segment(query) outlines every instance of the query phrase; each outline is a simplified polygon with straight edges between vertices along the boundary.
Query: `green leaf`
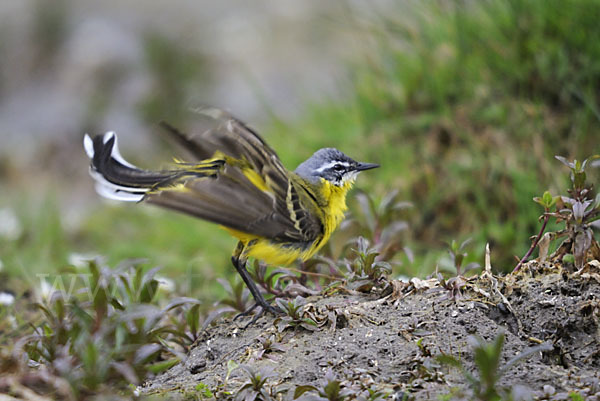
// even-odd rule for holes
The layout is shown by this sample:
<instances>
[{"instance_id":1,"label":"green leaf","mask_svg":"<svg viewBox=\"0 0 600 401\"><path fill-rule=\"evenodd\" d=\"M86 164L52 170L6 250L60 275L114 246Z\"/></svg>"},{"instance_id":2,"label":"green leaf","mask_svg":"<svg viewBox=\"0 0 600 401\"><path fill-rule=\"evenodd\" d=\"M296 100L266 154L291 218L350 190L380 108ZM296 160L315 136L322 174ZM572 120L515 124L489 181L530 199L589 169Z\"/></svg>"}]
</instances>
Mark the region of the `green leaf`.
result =
<instances>
[{"instance_id":1,"label":"green leaf","mask_svg":"<svg viewBox=\"0 0 600 401\"><path fill-rule=\"evenodd\" d=\"M289 314L290 306L289 302L282 298L279 298L275 299L275 302L280 309Z\"/></svg>"},{"instance_id":2,"label":"green leaf","mask_svg":"<svg viewBox=\"0 0 600 401\"><path fill-rule=\"evenodd\" d=\"M574 169L575 167L575 165L571 162L568 161L565 157L556 155L555 158L565 165L566 166L570 168L570 169Z\"/></svg>"},{"instance_id":3,"label":"green leaf","mask_svg":"<svg viewBox=\"0 0 600 401\"><path fill-rule=\"evenodd\" d=\"M93 302L94 307L96 314L98 318L102 318L107 315L108 307L108 300L106 288L99 283L93 290L95 292Z\"/></svg>"},{"instance_id":4,"label":"green leaf","mask_svg":"<svg viewBox=\"0 0 600 401\"><path fill-rule=\"evenodd\" d=\"M165 311L169 311L174 309L183 305L192 304L199 304L202 302L201 301L195 298L185 297L176 297L170 301L164 309Z\"/></svg>"},{"instance_id":5,"label":"green leaf","mask_svg":"<svg viewBox=\"0 0 600 401\"><path fill-rule=\"evenodd\" d=\"M583 161L581 168L584 172L585 171L587 163L595 160L600 159L600 155L594 155L590 157Z\"/></svg>"},{"instance_id":6,"label":"green leaf","mask_svg":"<svg viewBox=\"0 0 600 401\"><path fill-rule=\"evenodd\" d=\"M453 239L449 245L450 245L450 249L455 255L458 252L459 248L458 243Z\"/></svg>"},{"instance_id":7,"label":"green leaf","mask_svg":"<svg viewBox=\"0 0 600 401\"><path fill-rule=\"evenodd\" d=\"M181 361L180 360L179 358L173 358L166 360L151 364L147 366L147 369L151 372L155 374L158 374L163 372L169 369L174 366Z\"/></svg>"},{"instance_id":8,"label":"green leaf","mask_svg":"<svg viewBox=\"0 0 600 401\"><path fill-rule=\"evenodd\" d=\"M100 273L96 262L91 260L88 266L88 267L92 275L92 287L96 286L99 280Z\"/></svg>"},{"instance_id":9,"label":"green leaf","mask_svg":"<svg viewBox=\"0 0 600 401\"><path fill-rule=\"evenodd\" d=\"M469 271L480 268L481 266L479 263L475 262L471 262L465 266L463 270L464 273L466 273Z\"/></svg>"},{"instance_id":10,"label":"green leaf","mask_svg":"<svg viewBox=\"0 0 600 401\"><path fill-rule=\"evenodd\" d=\"M130 383L137 385L139 383L139 379L135 371L131 365L125 362L113 362L109 365L114 369L126 380Z\"/></svg>"},{"instance_id":11,"label":"green leaf","mask_svg":"<svg viewBox=\"0 0 600 401\"><path fill-rule=\"evenodd\" d=\"M458 251L463 251L467 245L469 245L472 241L472 239L473 238L469 237L461 243L460 248L459 246Z\"/></svg>"},{"instance_id":12,"label":"green leaf","mask_svg":"<svg viewBox=\"0 0 600 401\"><path fill-rule=\"evenodd\" d=\"M369 246L369 241L365 238L361 236L357 238L357 252L359 256L363 256L367 254Z\"/></svg>"},{"instance_id":13,"label":"green leaf","mask_svg":"<svg viewBox=\"0 0 600 401\"><path fill-rule=\"evenodd\" d=\"M95 343L89 341L85 347L85 350L82 356L82 361L84 365L86 371L93 371L96 364L97 359L98 355L98 351Z\"/></svg>"},{"instance_id":14,"label":"green leaf","mask_svg":"<svg viewBox=\"0 0 600 401\"><path fill-rule=\"evenodd\" d=\"M199 309L200 305L196 304L191 307L185 314L187 324L188 324L190 331L195 336L200 326L200 314Z\"/></svg>"},{"instance_id":15,"label":"green leaf","mask_svg":"<svg viewBox=\"0 0 600 401\"><path fill-rule=\"evenodd\" d=\"M315 387L310 385L303 385L296 387L296 388L294 392L294 399L296 399L303 395L305 393L311 391L317 391L319 390Z\"/></svg>"},{"instance_id":16,"label":"green leaf","mask_svg":"<svg viewBox=\"0 0 600 401\"><path fill-rule=\"evenodd\" d=\"M360 208L359 208L362 213L369 228L372 233L376 229L377 220L375 214L375 210L372 199L364 192L360 192L355 196L359 204Z\"/></svg>"},{"instance_id":17,"label":"green leaf","mask_svg":"<svg viewBox=\"0 0 600 401\"><path fill-rule=\"evenodd\" d=\"M113 297L111 297L109 301L112 306L117 310L119 310L123 311L125 308L117 298Z\"/></svg>"},{"instance_id":18,"label":"green leaf","mask_svg":"<svg viewBox=\"0 0 600 401\"><path fill-rule=\"evenodd\" d=\"M555 201L555 200L552 196L549 191L545 191L542 197L543 205L544 206L547 208L549 208Z\"/></svg>"},{"instance_id":19,"label":"green leaf","mask_svg":"<svg viewBox=\"0 0 600 401\"><path fill-rule=\"evenodd\" d=\"M378 214L383 215L387 212L394 206L393 203L396 199L399 193L399 189L395 189L386 193L383 197L379 204L378 210Z\"/></svg>"},{"instance_id":20,"label":"green leaf","mask_svg":"<svg viewBox=\"0 0 600 401\"><path fill-rule=\"evenodd\" d=\"M153 343L148 343L150 344L145 344L140 347L136 351L134 355L133 363L137 365L142 364L147 362L157 354L161 349L161 345Z\"/></svg>"},{"instance_id":21,"label":"green leaf","mask_svg":"<svg viewBox=\"0 0 600 401\"><path fill-rule=\"evenodd\" d=\"M195 386L196 391L200 393L202 397L206 398L210 398L214 397L214 395L207 385L203 383L200 383Z\"/></svg>"},{"instance_id":22,"label":"green leaf","mask_svg":"<svg viewBox=\"0 0 600 401\"><path fill-rule=\"evenodd\" d=\"M239 367L239 364L237 363L233 360L228 360L227 365L227 372L225 380L226 383L232 372Z\"/></svg>"},{"instance_id":23,"label":"green leaf","mask_svg":"<svg viewBox=\"0 0 600 401\"><path fill-rule=\"evenodd\" d=\"M340 382L336 380L330 380L332 381L328 381L328 382L324 388L324 392L328 400L335 400L339 399L340 387Z\"/></svg>"},{"instance_id":24,"label":"green leaf","mask_svg":"<svg viewBox=\"0 0 600 401\"><path fill-rule=\"evenodd\" d=\"M130 302L132 302L134 297L133 296L133 291L128 280L126 276L122 275L118 275L118 277L121 283L123 289L124 289L127 296Z\"/></svg>"},{"instance_id":25,"label":"green leaf","mask_svg":"<svg viewBox=\"0 0 600 401\"><path fill-rule=\"evenodd\" d=\"M436 356L436 360L443 364L462 369L463 366L461 362L456 358L450 355L445 354L441 354Z\"/></svg>"},{"instance_id":26,"label":"green leaf","mask_svg":"<svg viewBox=\"0 0 600 401\"><path fill-rule=\"evenodd\" d=\"M574 179L573 177L574 186L577 188L585 188L586 174L585 172L575 172L573 173Z\"/></svg>"},{"instance_id":27,"label":"green leaf","mask_svg":"<svg viewBox=\"0 0 600 401\"><path fill-rule=\"evenodd\" d=\"M455 255L454 263L457 270L461 267L465 254L461 253Z\"/></svg>"},{"instance_id":28,"label":"green leaf","mask_svg":"<svg viewBox=\"0 0 600 401\"><path fill-rule=\"evenodd\" d=\"M573 391L569 393L569 400L574 401L584 401L585 399L582 395L577 392Z\"/></svg>"},{"instance_id":29,"label":"green leaf","mask_svg":"<svg viewBox=\"0 0 600 401\"><path fill-rule=\"evenodd\" d=\"M151 269L142 276L140 284L141 288L139 300L142 303L150 303L157 293L157 290L159 283L154 277L156 273L160 270L160 267L156 267ZM140 266L139 271L142 271Z\"/></svg>"},{"instance_id":30,"label":"green leaf","mask_svg":"<svg viewBox=\"0 0 600 401\"><path fill-rule=\"evenodd\" d=\"M486 344L484 340L480 338L477 338L478 345L474 349L474 360L480 372L482 382L487 384L487 388L493 388L497 379L496 373L497 373L505 337L503 333L500 333L494 340L492 344Z\"/></svg>"},{"instance_id":31,"label":"green leaf","mask_svg":"<svg viewBox=\"0 0 600 401\"><path fill-rule=\"evenodd\" d=\"M94 323L94 318L77 304L72 304L71 306L71 310L74 316L80 324L84 326L89 327Z\"/></svg>"},{"instance_id":32,"label":"green leaf","mask_svg":"<svg viewBox=\"0 0 600 401\"><path fill-rule=\"evenodd\" d=\"M517 363L525 359L538 352L549 351L553 350L553 346L550 342L546 342L536 346L528 348L519 354L512 358L503 366L499 375L500 377L504 374Z\"/></svg>"},{"instance_id":33,"label":"green leaf","mask_svg":"<svg viewBox=\"0 0 600 401\"><path fill-rule=\"evenodd\" d=\"M313 320L309 318L304 318L300 321L303 322L299 325L302 327L307 330L311 331L315 331L319 329L318 328L317 323Z\"/></svg>"},{"instance_id":34,"label":"green leaf","mask_svg":"<svg viewBox=\"0 0 600 401\"><path fill-rule=\"evenodd\" d=\"M115 351L119 351L125 344L126 346L127 337L128 333L126 328L122 325L118 325L115 329Z\"/></svg>"},{"instance_id":35,"label":"green leaf","mask_svg":"<svg viewBox=\"0 0 600 401\"><path fill-rule=\"evenodd\" d=\"M379 253L375 252L368 252L364 260L364 267L366 268L370 268L374 262Z\"/></svg>"}]
</instances>

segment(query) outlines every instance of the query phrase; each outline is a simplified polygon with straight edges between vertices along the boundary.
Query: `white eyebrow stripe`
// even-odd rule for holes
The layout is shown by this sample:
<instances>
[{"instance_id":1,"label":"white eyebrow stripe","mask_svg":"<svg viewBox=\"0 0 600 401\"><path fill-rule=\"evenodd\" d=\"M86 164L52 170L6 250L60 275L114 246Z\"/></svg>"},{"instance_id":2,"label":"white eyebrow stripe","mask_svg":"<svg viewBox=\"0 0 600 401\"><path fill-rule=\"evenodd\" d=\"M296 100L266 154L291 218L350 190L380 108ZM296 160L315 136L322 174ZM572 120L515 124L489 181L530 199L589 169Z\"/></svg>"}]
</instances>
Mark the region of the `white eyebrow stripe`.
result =
<instances>
[{"instance_id":1,"label":"white eyebrow stripe","mask_svg":"<svg viewBox=\"0 0 600 401\"><path fill-rule=\"evenodd\" d=\"M351 164L345 161L332 161L322 166L315 170L315 172L321 172L323 171L331 168L337 164L340 164L344 166L345 167L349 167L350 165Z\"/></svg>"}]
</instances>

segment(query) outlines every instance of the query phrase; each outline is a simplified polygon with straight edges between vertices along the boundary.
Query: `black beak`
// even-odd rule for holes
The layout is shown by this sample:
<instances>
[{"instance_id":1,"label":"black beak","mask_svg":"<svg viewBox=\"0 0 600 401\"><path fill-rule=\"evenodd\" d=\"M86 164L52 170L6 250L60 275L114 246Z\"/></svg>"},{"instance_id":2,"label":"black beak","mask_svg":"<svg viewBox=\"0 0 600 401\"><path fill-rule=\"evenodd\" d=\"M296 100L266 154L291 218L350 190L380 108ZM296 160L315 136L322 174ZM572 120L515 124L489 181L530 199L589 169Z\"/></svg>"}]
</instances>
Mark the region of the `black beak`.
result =
<instances>
[{"instance_id":1,"label":"black beak","mask_svg":"<svg viewBox=\"0 0 600 401\"><path fill-rule=\"evenodd\" d=\"M359 162L358 164L357 162L356 169L357 171L361 171L368 170L380 167L380 165L379 164L371 163L363 163Z\"/></svg>"}]
</instances>

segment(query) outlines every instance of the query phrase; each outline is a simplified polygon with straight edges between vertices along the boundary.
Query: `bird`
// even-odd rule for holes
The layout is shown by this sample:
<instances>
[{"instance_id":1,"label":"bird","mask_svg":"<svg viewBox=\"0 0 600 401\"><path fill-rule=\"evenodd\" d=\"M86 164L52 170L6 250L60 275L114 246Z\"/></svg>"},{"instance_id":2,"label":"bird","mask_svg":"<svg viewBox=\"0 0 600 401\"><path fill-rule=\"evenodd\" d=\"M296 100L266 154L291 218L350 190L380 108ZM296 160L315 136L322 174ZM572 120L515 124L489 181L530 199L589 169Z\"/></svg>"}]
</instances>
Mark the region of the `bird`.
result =
<instances>
[{"instance_id":1,"label":"bird","mask_svg":"<svg viewBox=\"0 0 600 401\"><path fill-rule=\"evenodd\" d=\"M259 305L264 312L276 314L280 312L266 301L245 267L249 258L260 260L269 265L289 265L298 260L307 260L321 249L344 218L347 208L346 197L360 172L376 168L379 164L357 162L336 148L320 148L293 171L286 169L274 150L250 127L227 112L213 107L193 110L199 115L211 120L211 129L186 134L165 121L159 123L169 137L184 148L190 156L185 160L175 159L171 167L159 170L146 170L127 162L120 153L116 134L111 131L93 138L85 133L84 148L90 160L90 174L95 181L96 192L103 197L115 200L153 204L218 224L239 241L230 259L255 300L254 305L241 315L246 314Z\"/></svg>"}]
</instances>

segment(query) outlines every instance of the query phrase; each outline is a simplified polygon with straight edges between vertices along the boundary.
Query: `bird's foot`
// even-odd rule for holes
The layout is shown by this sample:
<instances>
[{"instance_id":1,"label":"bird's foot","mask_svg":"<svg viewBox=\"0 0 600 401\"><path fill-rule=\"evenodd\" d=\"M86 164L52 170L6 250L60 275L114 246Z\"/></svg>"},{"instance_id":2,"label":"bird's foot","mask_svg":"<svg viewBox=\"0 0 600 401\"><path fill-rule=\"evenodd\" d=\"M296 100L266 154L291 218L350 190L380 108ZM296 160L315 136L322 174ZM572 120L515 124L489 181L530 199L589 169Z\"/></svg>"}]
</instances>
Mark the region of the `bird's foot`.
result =
<instances>
[{"instance_id":1,"label":"bird's foot","mask_svg":"<svg viewBox=\"0 0 600 401\"><path fill-rule=\"evenodd\" d=\"M275 316L280 316L283 312L279 308L272 306L266 302L263 304L256 302L250 308L245 311L238 314L233 318L234 321L242 317L250 315L253 311L255 309L260 305L260 311L254 315L252 319L249 323L244 326L245 329L253 324L262 316L267 312Z\"/></svg>"},{"instance_id":2,"label":"bird's foot","mask_svg":"<svg viewBox=\"0 0 600 401\"><path fill-rule=\"evenodd\" d=\"M254 303L252 306L243 312L237 314L233 319L234 321L242 317L244 317L250 315L255 308L259 305L258 303Z\"/></svg>"}]
</instances>

